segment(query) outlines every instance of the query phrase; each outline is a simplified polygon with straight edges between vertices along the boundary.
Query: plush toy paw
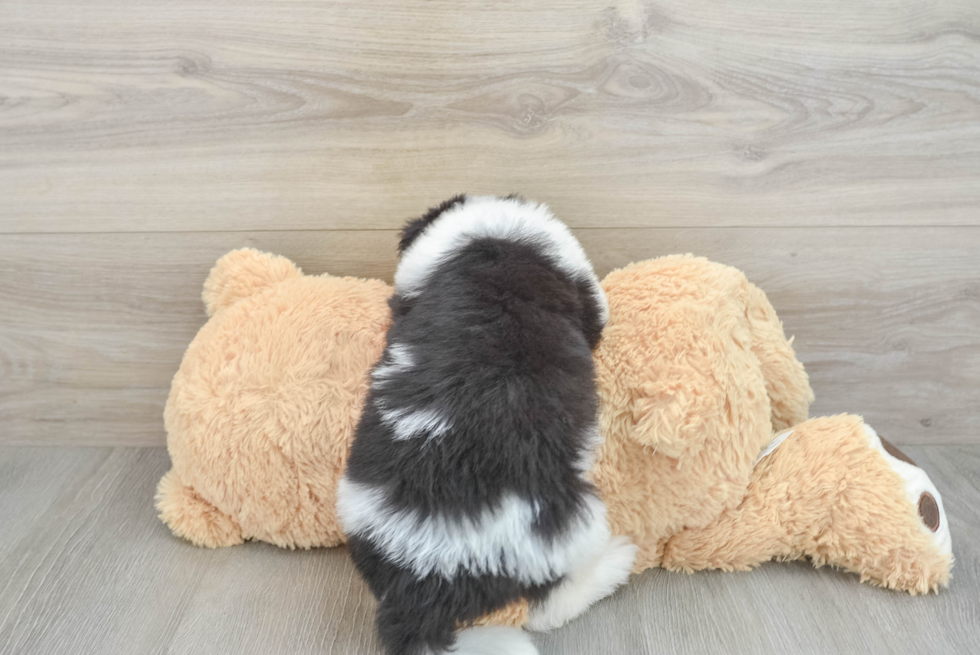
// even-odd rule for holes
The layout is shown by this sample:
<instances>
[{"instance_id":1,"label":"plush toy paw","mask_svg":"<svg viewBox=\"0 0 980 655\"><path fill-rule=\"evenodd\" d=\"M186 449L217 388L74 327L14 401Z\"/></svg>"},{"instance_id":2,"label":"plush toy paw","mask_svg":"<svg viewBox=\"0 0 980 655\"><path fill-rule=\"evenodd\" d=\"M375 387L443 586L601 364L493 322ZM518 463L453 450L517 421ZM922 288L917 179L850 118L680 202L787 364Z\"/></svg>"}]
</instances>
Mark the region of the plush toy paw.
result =
<instances>
[{"instance_id":1,"label":"plush toy paw","mask_svg":"<svg viewBox=\"0 0 980 655\"><path fill-rule=\"evenodd\" d=\"M244 541L240 527L228 516L209 503L182 482L175 471L171 470L160 481L155 499L160 518L169 526L174 533L198 546L213 548L229 546L240 544Z\"/></svg>"},{"instance_id":2,"label":"plush toy paw","mask_svg":"<svg viewBox=\"0 0 980 655\"><path fill-rule=\"evenodd\" d=\"M906 497L911 505L916 506L922 525L922 531L943 555L952 557L951 535L941 495L925 471L917 466L914 461L885 439L879 436L871 426L864 424L864 431L872 447L878 450L887 464L903 481Z\"/></svg>"},{"instance_id":3,"label":"plush toy paw","mask_svg":"<svg viewBox=\"0 0 980 655\"><path fill-rule=\"evenodd\" d=\"M723 514L716 523L701 529L688 529L672 536L664 545L662 565L667 569L690 571L708 568L743 571L770 559L789 560L807 558L816 566L829 565L859 574L862 581L915 594L935 591L948 583L952 563L951 542L941 496L926 474L891 445L887 445L857 416L842 415L809 420L778 436L759 456L746 497L740 506Z\"/></svg>"}]
</instances>

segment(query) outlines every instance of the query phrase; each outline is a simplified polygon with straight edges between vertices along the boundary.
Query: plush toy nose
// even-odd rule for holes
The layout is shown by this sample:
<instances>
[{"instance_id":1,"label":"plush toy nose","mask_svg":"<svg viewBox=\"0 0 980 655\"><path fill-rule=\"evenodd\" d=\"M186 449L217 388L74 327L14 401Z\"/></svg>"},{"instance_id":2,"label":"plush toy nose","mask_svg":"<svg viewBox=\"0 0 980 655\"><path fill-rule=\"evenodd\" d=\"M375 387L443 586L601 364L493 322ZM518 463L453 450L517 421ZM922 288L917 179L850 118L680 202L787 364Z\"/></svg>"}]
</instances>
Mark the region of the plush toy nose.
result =
<instances>
[{"instance_id":1,"label":"plush toy nose","mask_svg":"<svg viewBox=\"0 0 980 655\"><path fill-rule=\"evenodd\" d=\"M929 528L932 532L936 532L940 526L940 513L938 505L934 497L928 492L923 492L920 497L918 507L919 515L925 526Z\"/></svg>"},{"instance_id":2,"label":"plush toy nose","mask_svg":"<svg viewBox=\"0 0 980 655\"><path fill-rule=\"evenodd\" d=\"M918 504L918 512L923 524L933 532L938 531L941 522L941 518L938 504L934 496L926 490L920 496ZM917 466L913 460L884 438L879 435L879 437L885 450L892 456L913 466Z\"/></svg>"}]
</instances>

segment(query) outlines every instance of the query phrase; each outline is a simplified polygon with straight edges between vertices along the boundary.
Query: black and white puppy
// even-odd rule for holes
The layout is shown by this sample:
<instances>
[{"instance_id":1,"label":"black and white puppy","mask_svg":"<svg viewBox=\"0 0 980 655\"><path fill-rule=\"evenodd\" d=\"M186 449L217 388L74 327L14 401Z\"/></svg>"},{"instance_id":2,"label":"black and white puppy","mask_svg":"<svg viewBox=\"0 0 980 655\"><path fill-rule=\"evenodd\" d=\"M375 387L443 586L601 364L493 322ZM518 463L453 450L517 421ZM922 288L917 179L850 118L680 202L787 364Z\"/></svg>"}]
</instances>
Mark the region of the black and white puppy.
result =
<instances>
[{"instance_id":1,"label":"black and white puppy","mask_svg":"<svg viewBox=\"0 0 980 655\"><path fill-rule=\"evenodd\" d=\"M337 512L347 533L352 557L379 602L376 624L388 655L430 655L447 652L522 655L538 652L524 631L498 627L465 628L481 616L522 598L532 602L531 629L548 629L561 625L627 580L637 550L627 539L610 537L605 508L586 476L598 441L597 404L592 355L608 316L608 304L589 261L573 234L542 205L516 198L457 196L410 223L403 230L386 349L372 373L372 386L353 442L347 471L339 486Z\"/></svg>"}]
</instances>

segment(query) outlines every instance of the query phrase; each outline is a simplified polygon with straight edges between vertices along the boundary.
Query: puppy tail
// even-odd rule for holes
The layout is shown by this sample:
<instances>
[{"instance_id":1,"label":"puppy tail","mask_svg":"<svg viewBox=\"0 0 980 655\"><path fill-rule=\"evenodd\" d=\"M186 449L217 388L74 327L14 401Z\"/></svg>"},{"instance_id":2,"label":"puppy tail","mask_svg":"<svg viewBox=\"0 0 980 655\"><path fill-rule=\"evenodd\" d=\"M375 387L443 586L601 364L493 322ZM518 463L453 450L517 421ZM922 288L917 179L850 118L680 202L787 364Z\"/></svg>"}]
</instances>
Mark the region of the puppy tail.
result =
<instances>
[{"instance_id":1,"label":"puppy tail","mask_svg":"<svg viewBox=\"0 0 980 655\"><path fill-rule=\"evenodd\" d=\"M538 655L538 651L534 645L529 635L520 628L497 626L482 626L465 629L458 634L456 643L451 652L455 655Z\"/></svg>"}]
</instances>

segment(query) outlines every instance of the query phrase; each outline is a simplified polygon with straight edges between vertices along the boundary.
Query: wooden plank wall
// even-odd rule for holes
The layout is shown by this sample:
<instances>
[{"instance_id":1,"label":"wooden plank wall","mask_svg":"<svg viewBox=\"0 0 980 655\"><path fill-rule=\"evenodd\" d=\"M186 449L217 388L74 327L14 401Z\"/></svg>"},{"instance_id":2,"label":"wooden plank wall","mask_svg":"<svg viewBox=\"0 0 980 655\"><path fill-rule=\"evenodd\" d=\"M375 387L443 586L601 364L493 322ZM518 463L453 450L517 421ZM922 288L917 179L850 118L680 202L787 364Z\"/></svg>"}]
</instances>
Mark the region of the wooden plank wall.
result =
<instances>
[{"instance_id":1,"label":"wooden plank wall","mask_svg":"<svg viewBox=\"0 0 980 655\"><path fill-rule=\"evenodd\" d=\"M70 3L12 0L0 4L0 444L161 445L161 409L182 352L204 320L199 288L216 257L246 244L290 256L309 272L392 277L396 228L408 217L457 192L521 193L548 203L577 232L602 274L627 262L675 252L694 252L741 268L769 294L809 371L818 397L813 413L858 412L896 443L966 443L980 440L980 4L969 0L883 0L879 2L750 0L734 3L527 0L489 3L475 0L316 1L210 0Z\"/></svg>"}]
</instances>

